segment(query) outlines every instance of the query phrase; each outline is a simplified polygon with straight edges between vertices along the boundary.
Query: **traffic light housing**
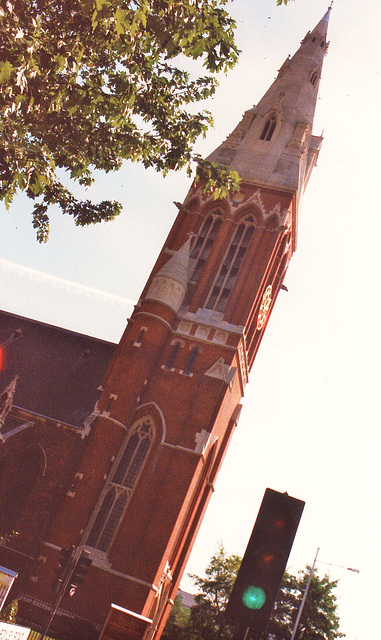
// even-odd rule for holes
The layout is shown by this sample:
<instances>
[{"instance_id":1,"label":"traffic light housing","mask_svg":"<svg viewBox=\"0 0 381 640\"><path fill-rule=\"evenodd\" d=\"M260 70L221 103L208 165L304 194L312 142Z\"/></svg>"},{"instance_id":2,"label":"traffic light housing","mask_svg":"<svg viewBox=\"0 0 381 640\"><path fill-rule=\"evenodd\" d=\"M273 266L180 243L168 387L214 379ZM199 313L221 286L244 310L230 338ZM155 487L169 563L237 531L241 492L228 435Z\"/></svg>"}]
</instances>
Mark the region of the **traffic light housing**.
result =
<instances>
[{"instance_id":1,"label":"traffic light housing","mask_svg":"<svg viewBox=\"0 0 381 640\"><path fill-rule=\"evenodd\" d=\"M305 503L286 494L267 488L253 530L225 611L226 618L235 623L239 623L240 627L251 627L258 635L266 629L282 579Z\"/></svg>"},{"instance_id":2,"label":"traffic light housing","mask_svg":"<svg viewBox=\"0 0 381 640\"><path fill-rule=\"evenodd\" d=\"M70 569L71 561L75 551L75 547L73 546L67 548L61 548L59 554L58 567L54 567L54 571L57 575L57 577L52 584L54 591L58 592L67 576Z\"/></svg>"},{"instance_id":3,"label":"traffic light housing","mask_svg":"<svg viewBox=\"0 0 381 640\"><path fill-rule=\"evenodd\" d=\"M66 595L72 597L75 595L78 585L82 584L85 580L88 570L92 563L88 552L83 550L74 568L69 582L66 591Z\"/></svg>"}]
</instances>

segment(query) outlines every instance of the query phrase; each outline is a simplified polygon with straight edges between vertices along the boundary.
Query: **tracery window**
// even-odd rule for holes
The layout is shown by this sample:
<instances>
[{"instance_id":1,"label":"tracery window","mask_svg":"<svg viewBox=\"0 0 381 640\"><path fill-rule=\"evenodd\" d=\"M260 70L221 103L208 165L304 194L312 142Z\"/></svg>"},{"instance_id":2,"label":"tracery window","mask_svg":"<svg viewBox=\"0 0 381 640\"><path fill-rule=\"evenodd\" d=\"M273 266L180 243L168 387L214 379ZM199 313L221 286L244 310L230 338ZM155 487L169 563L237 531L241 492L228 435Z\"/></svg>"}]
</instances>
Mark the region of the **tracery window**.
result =
<instances>
[{"instance_id":1,"label":"tracery window","mask_svg":"<svg viewBox=\"0 0 381 640\"><path fill-rule=\"evenodd\" d=\"M273 114L268 117L266 121L260 137L260 139L266 141L270 141L272 137L276 127L277 122L276 118L277 117Z\"/></svg>"},{"instance_id":2,"label":"tracery window","mask_svg":"<svg viewBox=\"0 0 381 640\"><path fill-rule=\"evenodd\" d=\"M237 228L214 283L205 307L218 311L223 311L233 286L247 250L250 241L255 229L253 217L248 216L239 224Z\"/></svg>"},{"instance_id":3,"label":"tracery window","mask_svg":"<svg viewBox=\"0 0 381 640\"><path fill-rule=\"evenodd\" d=\"M87 545L105 552L109 549L128 504L149 452L153 439L154 432L152 423L149 418L143 418L135 427L130 436L120 457L116 462L116 466L111 475L100 508L93 524L87 540Z\"/></svg>"},{"instance_id":4,"label":"tracery window","mask_svg":"<svg viewBox=\"0 0 381 640\"><path fill-rule=\"evenodd\" d=\"M221 214L217 212L208 216L205 220L194 243L190 256L195 262L192 276L192 280L197 281L201 273L203 267L210 253L212 246L222 222Z\"/></svg>"}]
</instances>

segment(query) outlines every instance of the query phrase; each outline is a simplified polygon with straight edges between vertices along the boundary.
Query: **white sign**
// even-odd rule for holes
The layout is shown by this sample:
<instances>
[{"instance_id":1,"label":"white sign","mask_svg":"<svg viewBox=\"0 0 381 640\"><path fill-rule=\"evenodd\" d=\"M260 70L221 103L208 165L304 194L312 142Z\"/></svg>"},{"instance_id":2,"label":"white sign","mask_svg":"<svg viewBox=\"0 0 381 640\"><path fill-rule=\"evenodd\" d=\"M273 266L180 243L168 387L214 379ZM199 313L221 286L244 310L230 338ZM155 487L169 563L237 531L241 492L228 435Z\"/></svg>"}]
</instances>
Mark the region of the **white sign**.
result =
<instances>
[{"instance_id":1,"label":"white sign","mask_svg":"<svg viewBox=\"0 0 381 640\"><path fill-rule=\"evenodd\" d=\"M2 622L0 622L0 640L25 640L29 637L30 629L16 625Z\"/></svg>"}]
</instances>

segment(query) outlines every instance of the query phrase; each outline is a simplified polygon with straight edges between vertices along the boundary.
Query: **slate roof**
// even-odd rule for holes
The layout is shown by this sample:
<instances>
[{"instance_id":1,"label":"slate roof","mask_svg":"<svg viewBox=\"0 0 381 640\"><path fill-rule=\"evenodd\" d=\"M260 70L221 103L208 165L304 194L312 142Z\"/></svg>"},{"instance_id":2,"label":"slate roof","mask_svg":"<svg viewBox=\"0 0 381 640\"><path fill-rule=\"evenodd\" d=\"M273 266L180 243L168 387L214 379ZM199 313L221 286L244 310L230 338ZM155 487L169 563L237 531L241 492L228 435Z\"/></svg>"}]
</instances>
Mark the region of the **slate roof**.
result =
<instances>
[{"instance_id":1,"label":"slate roof","mask_svg":"<svg viewBox=\"0 0 381 640\"><path fill-rule=\"evenodd\" d=\"M99 396L97 388L100 384L109 362L116 348L115 344L6 312L0 310L0 343L3 354L3 362L0 372L0 393L9 383L15 375L19 376L13 402L14 406L79 427L85 418L92 410Z\"/></svg>"}]
</instances>

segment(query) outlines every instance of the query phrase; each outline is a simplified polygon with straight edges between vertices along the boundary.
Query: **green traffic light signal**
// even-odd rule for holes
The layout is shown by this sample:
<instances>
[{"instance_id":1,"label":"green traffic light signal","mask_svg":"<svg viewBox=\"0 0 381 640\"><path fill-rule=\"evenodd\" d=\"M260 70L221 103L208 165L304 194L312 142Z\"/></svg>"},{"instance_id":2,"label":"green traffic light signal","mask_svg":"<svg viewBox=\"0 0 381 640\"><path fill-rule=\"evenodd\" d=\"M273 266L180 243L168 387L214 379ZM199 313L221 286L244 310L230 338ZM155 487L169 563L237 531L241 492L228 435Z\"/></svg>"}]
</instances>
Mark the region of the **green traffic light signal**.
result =
<instances>
[{"instance_id":1,"label":"green traffic light signal","mask_svg":"<svg viewBox=\"0 0 381 640\"><path fill-rule=\"evenodd\" d=\"M261 587L250 585L244 592L242 596L242 600L244 605L249 609L253 610L257 610L261 609L264 605L266 601L266 596L265 592Z\"/></svg>"}]
</instances>

